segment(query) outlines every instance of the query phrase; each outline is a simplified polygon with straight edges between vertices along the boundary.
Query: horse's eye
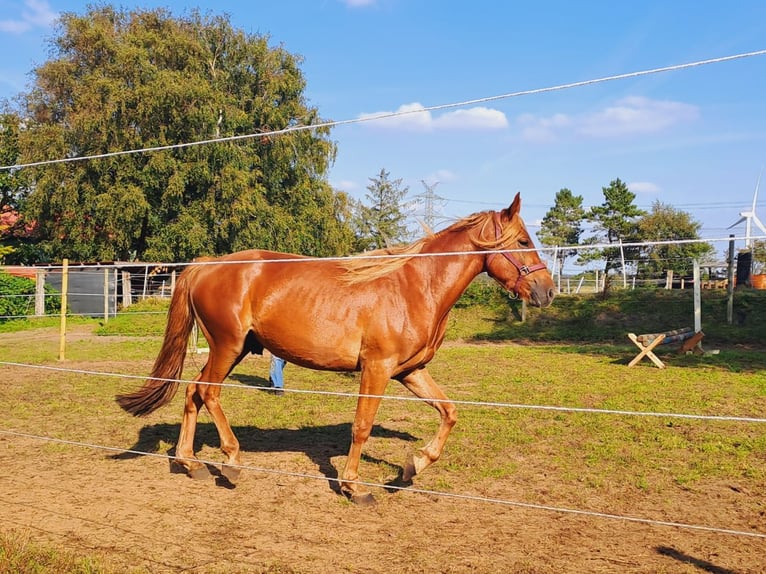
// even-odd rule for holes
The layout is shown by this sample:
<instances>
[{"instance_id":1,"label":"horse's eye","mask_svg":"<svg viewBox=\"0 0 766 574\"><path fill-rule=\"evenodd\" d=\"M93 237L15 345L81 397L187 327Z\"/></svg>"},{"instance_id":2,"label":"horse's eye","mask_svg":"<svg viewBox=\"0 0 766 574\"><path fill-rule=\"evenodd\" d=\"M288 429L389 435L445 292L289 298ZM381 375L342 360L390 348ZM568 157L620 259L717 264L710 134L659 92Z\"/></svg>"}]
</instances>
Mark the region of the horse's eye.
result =
<instances>
[{"instance_id":1,"label":"horse's eye","mask_svg":"<svg viewBox=\"0 0 766 574\"><path fill-rule=\"evenodd\" d=\"M520 239L518 242L520 246L525 248L528 247L529 247L529 240L525 239Z\"/></svg>"}]
</instances>

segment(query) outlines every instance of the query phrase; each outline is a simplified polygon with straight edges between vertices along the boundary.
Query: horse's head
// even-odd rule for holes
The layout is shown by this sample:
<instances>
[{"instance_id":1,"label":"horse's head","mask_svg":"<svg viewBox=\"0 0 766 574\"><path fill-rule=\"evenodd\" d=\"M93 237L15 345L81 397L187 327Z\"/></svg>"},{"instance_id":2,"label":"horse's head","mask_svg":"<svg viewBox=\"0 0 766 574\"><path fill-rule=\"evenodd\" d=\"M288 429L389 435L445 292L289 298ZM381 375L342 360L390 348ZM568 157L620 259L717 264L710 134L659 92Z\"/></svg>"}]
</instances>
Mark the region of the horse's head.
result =
<instances>
[{"instance_id":1,"label":"horse's head","mask_svg":"<svg viewBox=\"0 0 766 574\"><path fill-rule=\"evenodd\" d=\"M517 193L511 205L506 209L491 214L491 218L483 234L482 246L496 250L510 250L499 253L487 253L485 260L485 271L510 292L536 306L545 307L551 303L555 295L555 284L549 272L537 253L533 242L519 213L521 202L519 193ZM487 239L487 234L492 234L491 238Z\"/></svg>"}]
</instances>

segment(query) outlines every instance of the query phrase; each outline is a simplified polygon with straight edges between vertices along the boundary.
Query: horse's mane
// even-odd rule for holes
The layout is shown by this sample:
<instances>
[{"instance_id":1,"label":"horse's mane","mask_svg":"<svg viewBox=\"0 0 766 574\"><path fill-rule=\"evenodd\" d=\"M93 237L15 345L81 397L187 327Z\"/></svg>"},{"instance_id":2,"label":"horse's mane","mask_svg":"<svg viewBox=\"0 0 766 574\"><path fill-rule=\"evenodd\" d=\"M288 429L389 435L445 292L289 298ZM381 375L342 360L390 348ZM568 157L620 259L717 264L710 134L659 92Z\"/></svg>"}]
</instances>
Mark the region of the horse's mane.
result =
<instances>
[{"instance_id":1,"label":"horse's mane","mask_svg":"<svg viewBox=\"0 0 766 574\"><path fill-rule=\"evenodd\" d=\"M350 284L365 282L384 276L400 268L416 254L421 253L425 244L436 237L449 233L463 231L470 228L479 227L479 232L471 240L476 247L482 249L497 249L519 235L520 229L518 217L514 217L514 224L505 226L497 239L493 228L489 233L484 233L487 225L494 226L495 212L491 211L483 211L464 217L448 227L436 233L426 229L426 235L413 243L406 245L380 249L363 253L341 262L341 266L345 269L346 273L341 276L341 280ZM480 238L486 234L494 239L486 240Z\"/></svg>"},{"instance_id":2,"label":"horse's mane","mask_svg":"<svg viewBox=\"0 0 766 574\"><path fill-rule=\"evenodd\" d=\"M430 234L410 244L391 247L364 252L339 263L347 272L341 276L341 280L349 284L365 282L384 276L400 268L416 254L421 252L426 241L436 235Z\"/></svg>"}]
</instances>

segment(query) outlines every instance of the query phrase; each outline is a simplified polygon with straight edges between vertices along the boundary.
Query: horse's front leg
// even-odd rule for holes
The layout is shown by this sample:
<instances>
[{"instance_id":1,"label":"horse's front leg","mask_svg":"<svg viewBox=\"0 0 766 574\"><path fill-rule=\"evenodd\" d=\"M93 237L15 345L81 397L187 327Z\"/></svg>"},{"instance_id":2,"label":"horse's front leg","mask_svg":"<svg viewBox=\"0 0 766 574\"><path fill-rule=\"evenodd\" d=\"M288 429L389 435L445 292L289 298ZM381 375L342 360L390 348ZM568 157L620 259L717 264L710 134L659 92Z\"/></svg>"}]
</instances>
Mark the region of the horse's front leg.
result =
<instances>
[{"instance_id":1,"label":"horse's front leg","mask_svg":"<svg viewBox=\"0 0 766 574\"><path fill-rule=\"evenodd\" d=\"M451 402L435 382L426 368L422 368L408 374L401 379L402 384L418 397L423 399L438 411L440 416L440 424L436 435L422 448L412 455L405 465L402 478L406 482L410 482L413 476L421 472L427 467L438 460L448 437L457 420L457 413L455 405Z\"/></svg>"},{"instance_id":2,"label":"horse's front leg","mask_svg":"<svg viewBox=\"0 0 766 574\"><path fill-rule=\"evenodd\" d=\"M198 414L203 402L198 392L196 383L191 383L186 386L184 409L180 432L173 463L182 466L188 475L195 479L204 479L210 476L207 467L196 459L193 448L194 438ZM200 375L196 375L195 381L199 380Z\"/></svg>"},{"instance_id":3,"label":"horse's front leg","mask_svg":"<svg viewBox=\"0 0 766 574\"><path fill-rule=\"evenodd\" d=\"M368 489L355 482L359 478L358 469L363 446L370 436L375 416L381 401L381 396L385 390L389 377L388 371L381 367L369 367L365 366L362 370L361 381L355 416L352 428L352 438L348 456L342 475L340 486L343 493L353 502L365 506L375 504L375 499Z\"/></svg>"}]
</instances>

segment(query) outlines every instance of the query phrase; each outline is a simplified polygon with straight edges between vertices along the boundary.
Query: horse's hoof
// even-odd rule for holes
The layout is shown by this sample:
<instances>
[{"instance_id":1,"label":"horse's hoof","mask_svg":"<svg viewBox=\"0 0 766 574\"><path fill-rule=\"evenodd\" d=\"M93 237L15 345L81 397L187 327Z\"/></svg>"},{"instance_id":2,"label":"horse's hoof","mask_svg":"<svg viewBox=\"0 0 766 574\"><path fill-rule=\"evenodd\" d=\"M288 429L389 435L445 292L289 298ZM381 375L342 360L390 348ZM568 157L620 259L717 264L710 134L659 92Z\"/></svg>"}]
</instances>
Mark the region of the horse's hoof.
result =
<instances>
[{"instance_id":1,"label":"horse's hoof","mask_svg":"<svg viewBox=\"0 0 766 574\"><path fill-rule=\"evenodd\" d=\"M376 501L374 497L371 493L362 493L358 494L352 494L350 497L351 502L361 507L372 507L376 505Z\"/></svg>"},{"instance_id":2,"label":"horse's hoof","mask_svg":"<svg viewBox=\"0 0 766 574\"><path fill-rule=\"evenodd\" d=\"M410 455L407 460L404 467L402 474L402 481L405 483L411 483L413 478L417 473L416 466L415 468L414 460L412 455Z\"/></svg>"},{"instance_id":3,"label":"horse's hoof","mask_svg":"<svg viewBox=\"0 0 766 574\"><path fill-rule=\"evenodd\" d=\"M188 470L188 476L195 480L208 480L211 476L209 469L204 465L199 466Z\"/></svg>"},{"instance_id":4,"label":"horse's hoof","mask_svg":"<svg viewBox=\"0 0 766 574\"><path fill-rule=\"evenodd\" d=\"M242 471L238 468L234 467L224 464L221 468L221 473L227 480L233 484L239 480Z\"/></svg>"}]
</instances>

